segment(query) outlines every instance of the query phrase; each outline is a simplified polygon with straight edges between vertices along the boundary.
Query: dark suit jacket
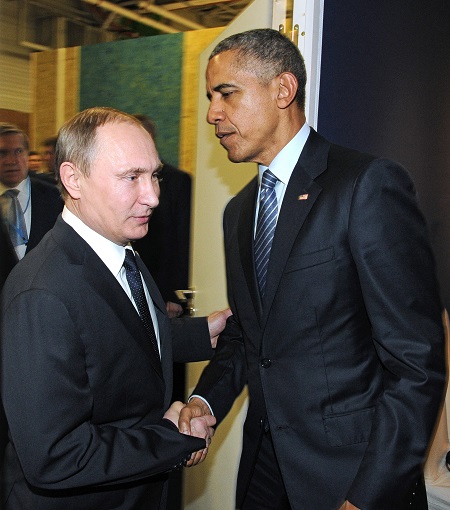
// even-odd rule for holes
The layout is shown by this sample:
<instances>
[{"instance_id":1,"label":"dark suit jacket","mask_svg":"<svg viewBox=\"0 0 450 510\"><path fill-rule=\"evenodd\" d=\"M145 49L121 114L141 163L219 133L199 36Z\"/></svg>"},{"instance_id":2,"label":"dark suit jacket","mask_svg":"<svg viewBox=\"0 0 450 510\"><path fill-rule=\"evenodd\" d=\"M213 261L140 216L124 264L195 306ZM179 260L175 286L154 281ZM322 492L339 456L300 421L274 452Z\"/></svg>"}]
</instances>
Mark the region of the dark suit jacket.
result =
<instances>
[{"instance_id":1,"label":"dark suit jacket","mask_svg":"<svg viewBox=\"0 0 450 510\"><path fill-rule=\"evenodd\" d=\"M31 186L31 225L29 239L26 252L27 253L37 245L43 237L53 226L58 216L62 210L64 204L59 191L55 185L38 177L30 176Z\"/></svg>"},{"instance_id":2,"label":"dark suit jacket","mask_svg":"<svg viewBox=\"0 0 450 510\"><path fill-rule=\"evenodd\" d=\"M42 238L53 226L57 217L62 210L63 204L60 194L56 186L37 177L30 175L31 189L31 225L28 246L27 244L26 254L39 243ZM10 272L17 262L17 257L2 219L0 215L0 292ZM2 464L3 454L7 441L7 426L2 406L0 405L0 474Z\"/></svg>"},{"instance_id":3,"label":"dark suit jacket","mask_svg":"<svg viewBox=\"0 0 450 510\"><path fill-rule=\"evenodd\" d=\"M189 174L170 165L164 163L161 173L162 180L160 184L160 201L158 206L154 211L150 220L148 234L143 238L134 243L134 247L139 253L142 259L150 271L165 301L180 302L173 291L187 288L189 281L189 260L190 252L189 247L190 235L191 201L191 178Z\"/></svg>"},{"instance_id":4,"label":"dark suit jacket","mask_svg":"<svg viewBox=\"0 0 450 510\"><path fill-rule=\"evenodd\" d=\"M14 266L17 262L17 258L8 233L5 225L3 220L1 210L0 211L0 292L4 284L8 275Z\"/></svg>"},{"instance_id":5,"label":"dark suit jacket","mask_svg":"<svg viewBox=\"0 0 450 510\"><path fill-rule=\"evenodd\" d=\"M253 261L253 224L258 185L256 178L229 203L223 216L229 300L233 315L220 340L216 352L194 391L207 399L220 422L245 384L249 387L250 403L245 425L237 492L238 508L243 499L264 425L269 425L289 499L294 510L312 509L335 510L347 499L364 510L399 510L408 507L421 467L442 397L445 376L444 343L438 288L424 220L418 209L413 185L407 173L398 164L334 146L312 131L288 184L279 216L269 262L264 304L260 302Z\"/></svg>"},{"instance_id":6,"label":"dark suit jacket","mask_svg":"<svg viewBox=\"0 0 450 510\"><path fill-rule=\"evenodd\" d=\"M157 359L138 314L118 282L91 248L61 217L42 242L13 269L3 290L2 396L12 438L6 449L4 509L87 510L145 510L162 508L165 473L182 463L190 453L204 447L205 441L180 434L172 423L162 418L168 406L172 390L172 359L182 362L205 359L213 355L205 318L169 321L165 312L165 305L149 273L139 260L140 268L156 307L161 339L161 364Z\"/></svg>"}]
</instances>

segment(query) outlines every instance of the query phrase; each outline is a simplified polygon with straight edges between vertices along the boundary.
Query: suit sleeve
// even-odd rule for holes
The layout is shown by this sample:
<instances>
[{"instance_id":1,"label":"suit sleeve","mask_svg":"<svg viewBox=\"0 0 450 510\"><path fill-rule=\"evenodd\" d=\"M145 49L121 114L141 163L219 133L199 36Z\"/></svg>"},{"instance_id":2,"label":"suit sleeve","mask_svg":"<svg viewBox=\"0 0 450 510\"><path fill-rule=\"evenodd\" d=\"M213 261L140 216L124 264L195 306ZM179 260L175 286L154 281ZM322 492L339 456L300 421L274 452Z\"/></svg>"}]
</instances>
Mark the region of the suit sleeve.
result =
<instances>
[{"instance_id":1,"label":"suit sleeve","mask_svg":"<svg viewBox=\"0 0 450 510\"><path fill-rule=\"evenodd\" d=\"M204 440L180 434L173 425L162 417L161 401L156 399L155 410L148 405L135 404L137 414L141 407L147 409L147 415L132 415L132 402L118 403L116 417L106 415L102 424L102 405L111 408L111 401L120 397L102 389L103 398L107 400L104 404L93 396L90 385L90 375L99 380L106 367L86 366L86 351L90 343L83 343L83 335L92 333L92 329L105 327L101 320L91 326L89 332L77 322L77 310L47 290L34 289L23 292L4 305L2 331L2 397L13 443L26 478L31 485L46 489L65 489L77 487L113 484L137 480L173 469L183 463L192 452L204 448ZM96 419L91 419L95 411Z\"/></svg>"},{"instance_id":2,"label":"suit sleeve","mask_svg":"<svg viewBox=\"0 0 450 510\"><path fill-rule=\"evenodd\" d=\"M184 363L208 360L212 358L214 351L211 346L211 340L206 317L200 317L196 318L188 317L184 318L171 319L171 323L173 343L173 357L175 362Z\"/></svg>"},{"instance_id":3,"label":"suit sleeve","mask_svg":"<svg viewBox=\"0 0 450 510\"><path fill-rule=\"evenodd\" d=\"M239 326L233 314L227 320L227 325L225 329L219 337L215 353L213 358L203 371L192 395L199 395L207 401L213 412L218 424L223 420L231 408L235 400L242 391L246 383L245 356L243 341Z\"/></svg>"},{"instance_id":4,"label":"suit sleeve","mask_svg":"<svg viewBox=\"0 0 450 510\"><path fill-rule=\"evenodd\" d=\"M229 305L233 313L227 320L226 327L219 337L214 355L210 363L206 366L201 375L193 394L203 397L209 404L219 424L225 417L231 408L235 400L242 391L247 382L247 367L243 336L239 321L239 312L236 308L233 296L233 283L228 273L228 259L226 255L227 269L227 289ZM227 243L231 241L227 226L227 220L230 216L230 212L227 208L224 215L224 228L225 250L227 254Z\"/></svg>"},{"instance_id":5,"label":"suit sleeve","mask_svg":"<svg viewBox=\"0 0 450 510\"><path fill-rule=\"evenodd\" d=\"M358 178L354 187L348 226L350 248L356 265L365 304L372 327L373 342L383 368L384 390L377 402L370 438L361 464L347 498L359 508L372 510L384 508L392 508L401 487L412 487L419 476L442 397L445 377L445 356L440 304L433 260L424 220L419 210L413 185L406 171L390 161L379 160L373 162Z\"/></svg>"}]
</instances>

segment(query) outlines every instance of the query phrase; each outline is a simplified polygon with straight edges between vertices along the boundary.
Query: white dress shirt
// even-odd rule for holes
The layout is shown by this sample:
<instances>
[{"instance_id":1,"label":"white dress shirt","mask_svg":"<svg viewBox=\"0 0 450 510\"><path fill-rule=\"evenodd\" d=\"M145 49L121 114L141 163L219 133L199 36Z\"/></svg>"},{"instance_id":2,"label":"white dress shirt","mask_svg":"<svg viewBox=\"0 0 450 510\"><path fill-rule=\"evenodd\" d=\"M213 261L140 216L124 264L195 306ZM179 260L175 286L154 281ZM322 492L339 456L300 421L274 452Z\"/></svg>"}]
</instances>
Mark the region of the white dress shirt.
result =
<instances>
[{"instance_id":1,"label":"white dress shirt","mask_svg":"<svg viewBox=\"0 0 450 510\"><path fill-rule=\"evenodd\" d=\"M69 225L84 239L100 258L118 281L133 304L138 313L138 310L130 289L126 276L126 271L123 265L125 257L125 249L132 249L131 246L123 246L115 244L90 228L68 209L65 206L62 213L63 220ZM158 323L155 308L152 300L149 294L145 281L141 276L145 294L149 308L157 340L159 351L160 349L160 339Z\"/></svg>"},{"instance_id":2,"label":"white dress shirt","mask_svg":"<svg viewBox=\"0 0 450 510\"><path fill-rule=\"evenodd\" d=\"M275 157L268 167L262 165L258 165L259 181L259 187L258 198L256 208L254 231L255 236L259 207L259 198L262 176L267 167L276 176L278 180L275 186L275 191L277 198L278 214L281 208L287 186L295 166L297 163L310 132L310 127L305 123L299 131L294 137Z\"/></svg>"}]
</instances>

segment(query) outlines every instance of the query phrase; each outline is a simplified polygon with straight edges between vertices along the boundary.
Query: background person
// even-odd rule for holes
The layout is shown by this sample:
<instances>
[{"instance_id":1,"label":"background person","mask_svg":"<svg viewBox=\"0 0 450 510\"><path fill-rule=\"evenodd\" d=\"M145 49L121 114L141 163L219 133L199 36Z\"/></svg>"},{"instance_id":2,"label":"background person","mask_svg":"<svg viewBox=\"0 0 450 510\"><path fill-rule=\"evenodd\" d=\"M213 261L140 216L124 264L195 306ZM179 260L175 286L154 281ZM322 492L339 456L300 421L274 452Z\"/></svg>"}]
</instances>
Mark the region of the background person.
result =
<instances>
[{"instance_id":1,"label":"background person","mask_svg":"<svg viewBox=\"0 0 450 510\"><path fill-rule=\"evenodd\" d=\"M159 204L152 216L147 235L135 242L134 246L149 269L157 284L166 303L166 307L169 317L176 317L183 314L183 307L175 293L177 290L188 289L189 285L190 231L191 209L191 178L189 174L163 161L163 165L160 171L160 191ZM156 145L156 125L151 118L142 114L135 114L135 116L149 133Z\"/></svg>"},{"instance_id":2,"label":"background person","mask_svg":"<svg viewBox=\"0 0 450 510\"><path fill-rule=\"evenodd\" d=\"M43 170L56 178L55 171L56 173L55 162L55 153L57 140L57 136L52 136L43 140L41 144L40 150L43 163Z\"/></svg>"},{"instance_id":3,"label":"background person","mask_svg":"<svg viewBox=\"0 0 450 510\"><path fill-rule=\"evenodd\" d=\"M56 187L50 183L29 174L28 163L29 140L26 134L15 125L7 123L0 123L0 195L4 221L7 222L6 228L12 237L11 241L15 249L15 258L20 259L38 244L47 231L51 229L63 207L63 203ZM13 217L11 209L16 198L18 202L18 215ZM15 218L19 223L12 224Z\"/></svg>"},{"instance_id":4,"label":"background person","mask_svg":"<svg viewBox=\"0 0 450 510\"><path fill-rule=\"evenodd\" d=\"M28 156L28 168L30 172L34 172L38 173L41 172L42 159L41 154L37 151L29 151Z\"/></svg>"}]
</instances>

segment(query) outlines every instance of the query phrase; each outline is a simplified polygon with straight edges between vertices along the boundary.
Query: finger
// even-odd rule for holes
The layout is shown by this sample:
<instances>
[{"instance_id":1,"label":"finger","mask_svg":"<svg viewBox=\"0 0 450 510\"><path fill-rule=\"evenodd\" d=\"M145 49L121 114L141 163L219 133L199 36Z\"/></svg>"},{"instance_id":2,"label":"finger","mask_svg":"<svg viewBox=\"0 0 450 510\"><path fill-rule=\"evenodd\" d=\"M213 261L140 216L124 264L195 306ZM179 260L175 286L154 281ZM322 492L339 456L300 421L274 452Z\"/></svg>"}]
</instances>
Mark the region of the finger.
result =
<instances>
[{"instance_id":1,"label":"finger","mask_svg":"<svg viewBox=\"0 0 450 510\"><path fill-rule=\"evenodd\" d=\"M191 467L196 465L204 461L207 455L208 449L209 448L205 448L205 449L193 453L190 460L187 462L186 467Z\"/></svg>"},{"instance_id":2,"label":"finger","mask_svg":"<svg viewBox=\"0 0 450 510\"><path fill-rule=\"evenodd\" d=\"M185 434L191 435L191 428L190 421L195 417L194 408L187 405L180 412L178 424L179 431Z\"/></svg>"}]
</instances>

